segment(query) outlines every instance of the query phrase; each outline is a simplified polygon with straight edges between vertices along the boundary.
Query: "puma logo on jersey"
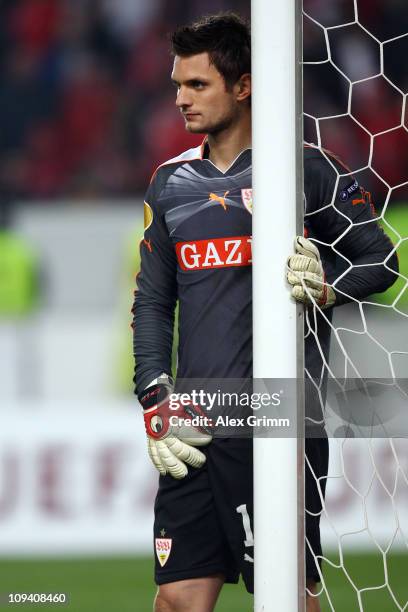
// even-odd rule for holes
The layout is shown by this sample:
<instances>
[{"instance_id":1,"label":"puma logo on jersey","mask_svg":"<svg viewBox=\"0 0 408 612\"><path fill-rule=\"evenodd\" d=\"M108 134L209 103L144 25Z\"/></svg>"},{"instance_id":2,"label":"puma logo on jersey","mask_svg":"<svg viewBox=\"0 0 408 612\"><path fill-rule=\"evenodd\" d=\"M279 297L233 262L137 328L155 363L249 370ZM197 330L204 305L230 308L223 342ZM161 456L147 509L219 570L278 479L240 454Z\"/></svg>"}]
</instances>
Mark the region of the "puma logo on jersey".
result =
<instances>
[{"instance_id":1,"label":"puma logo on jersey","mask_svg":"<svg viewBox=\"0 0 408 612\"><path fill-rule=\"evenodd\" d=\"M372 201L371 192L365 191L361 186L360 188L362 198L357 198L352 200L352 205L354 206L360 204L368 204L370 207L371 212L374 218L376 215L376 213L374 205Z\"/></svg>"},{"instance_id":2,"label":"puma logo on jersey","mask_svg":"<svg viewBox=\"0 0 408 612\"><path fill-rule=\"evenodd\" d=\"M153 249L152 250L151 240L145 239L143 239L143 244L146 246L150 253L152 253Z\"/></svg>"},{"instance_id":3,"label":"puma logo on jersey","mask_svg":"<svg viewBox=\"0 0 408 612\"><path fill-rule=\"evenodd\" d=\"M176 243L176 250L177 258L181 269L185 271L196 270L203 270L213 268L238 267L251 265L252 261L251 236L239 236Z\"/></svg>"},{"instance_id":4,"label":"puma logo on jersey","mask_svg":"<svg viewBox=\"0 0 408 612\"><path fill-rule=\"evenodd\" d=\"M223 196L220 196L214 193L210 193L209 195L209 199L212 201L219 202L225 211L227 210L227 206L225 200L225 199L229 192L229 190L225 192Z\"/></svg>"}]
</instances>

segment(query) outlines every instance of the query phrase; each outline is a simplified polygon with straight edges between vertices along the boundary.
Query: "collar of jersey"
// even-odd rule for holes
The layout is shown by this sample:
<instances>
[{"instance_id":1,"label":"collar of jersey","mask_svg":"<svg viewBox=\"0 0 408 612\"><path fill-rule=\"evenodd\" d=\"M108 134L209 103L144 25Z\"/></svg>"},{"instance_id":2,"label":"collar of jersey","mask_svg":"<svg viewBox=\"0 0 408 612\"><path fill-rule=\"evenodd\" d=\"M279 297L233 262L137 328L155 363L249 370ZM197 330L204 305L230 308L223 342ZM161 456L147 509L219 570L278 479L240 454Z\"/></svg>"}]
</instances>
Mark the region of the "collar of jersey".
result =
<instances>
[{"instance_id":1,"label":"collar of jersey","mask_svg":"<svg viewBox=\"0 0 408 612\"><path fill-rule=\"evenodd\" d=\"M209 150L207 138L206 136L202 143L201 148L201 159L207 161L215 167L222 175L226 175L229 171L243 154L247 151L252 149L252 147L248 147L240 151L236 157L224 172L206 156L209 154Z\"/></svg>"}]
</instances>

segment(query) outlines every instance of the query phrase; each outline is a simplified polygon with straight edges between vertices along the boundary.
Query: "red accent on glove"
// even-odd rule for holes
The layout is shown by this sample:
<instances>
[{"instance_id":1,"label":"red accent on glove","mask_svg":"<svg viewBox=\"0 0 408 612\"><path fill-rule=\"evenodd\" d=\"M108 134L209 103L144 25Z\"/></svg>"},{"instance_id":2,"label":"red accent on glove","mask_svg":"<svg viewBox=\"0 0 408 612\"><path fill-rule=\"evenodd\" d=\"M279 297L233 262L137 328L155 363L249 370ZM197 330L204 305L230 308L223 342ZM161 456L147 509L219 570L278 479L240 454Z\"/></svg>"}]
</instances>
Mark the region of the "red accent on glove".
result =
<instances>
[{"instance_id":1,"label":"red accent on glove","mask_svg":"<svg viewBox=\"0 0 408 612\"><path fill-rule=\"evenodd\" d=\"M163 402L163 403L144 412L144 422L147 435L156 440L160 440L167 434L169 427L169 414L168 401Z\"/></svg>"},{"instance_id":2,"label":"red accent on glove","mask_svg":"<svg viewBox=\"0 0 408 612\"><path fill-rule=\"evenodd\" d=\"M144 411L144 417L145 427L147 435L156 440L159 440L166 436L170 427L170 417L173 416L183 419L192 419L198 417L204 418L206 415L200 406L190 403L186 405L179 403L177 407L170 408L168 399L166 398L158 405L150 408ZM212 435L210 429L204 426L192 426L197 432ZM173 400L173 404L176 402Z\"/></svg>"}]
</instances>

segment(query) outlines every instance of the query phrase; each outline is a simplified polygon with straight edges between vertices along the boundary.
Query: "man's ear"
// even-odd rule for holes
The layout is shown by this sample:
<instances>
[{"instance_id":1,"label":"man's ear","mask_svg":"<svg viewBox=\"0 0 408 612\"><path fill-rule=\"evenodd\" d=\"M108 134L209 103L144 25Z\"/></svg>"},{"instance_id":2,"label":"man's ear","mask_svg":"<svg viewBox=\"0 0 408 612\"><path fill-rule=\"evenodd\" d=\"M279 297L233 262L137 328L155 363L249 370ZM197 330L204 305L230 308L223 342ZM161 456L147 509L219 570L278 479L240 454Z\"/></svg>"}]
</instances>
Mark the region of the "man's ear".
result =
<instances>
[{"instance_id":1,"label":"man's ear","mask_svg":"<svg viewBox=\"0 0 408 612\"><path fill-rule=\"evenodd\" d=\"M237 93L236 97L237 101L242 101L250 97L252 89L251 86L251 73L246 73L241 76L236 85L237 89Z\"/></svg>"}]
</instances>

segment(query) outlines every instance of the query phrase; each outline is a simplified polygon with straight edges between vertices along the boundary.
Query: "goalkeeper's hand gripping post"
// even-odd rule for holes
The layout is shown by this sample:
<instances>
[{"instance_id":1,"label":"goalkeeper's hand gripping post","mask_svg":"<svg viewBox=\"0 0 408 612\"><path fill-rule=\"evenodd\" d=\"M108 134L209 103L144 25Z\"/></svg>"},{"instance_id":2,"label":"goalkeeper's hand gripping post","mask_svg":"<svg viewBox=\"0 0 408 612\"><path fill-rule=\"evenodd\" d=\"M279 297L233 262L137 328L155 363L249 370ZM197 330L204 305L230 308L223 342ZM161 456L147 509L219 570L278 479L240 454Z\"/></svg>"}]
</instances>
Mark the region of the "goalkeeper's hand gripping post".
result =
<instances>
[{"instance_id":1,"label":"goalkeeper's hand gripping post","mask_svg":"<svg viewBox=\"0 0 408 612\"><path fill-rule=\"evenodd\" d=\"M292 287L292 297L296 300L308 306L315 304L323 309L333 306L336 300L336 295L331 286L327 284L319 250L317 246L308 239L301 236L297 236L294 244L295 250L295 254L290 256L287 261L287 281Z\"/></svg>"}]
</instances>

